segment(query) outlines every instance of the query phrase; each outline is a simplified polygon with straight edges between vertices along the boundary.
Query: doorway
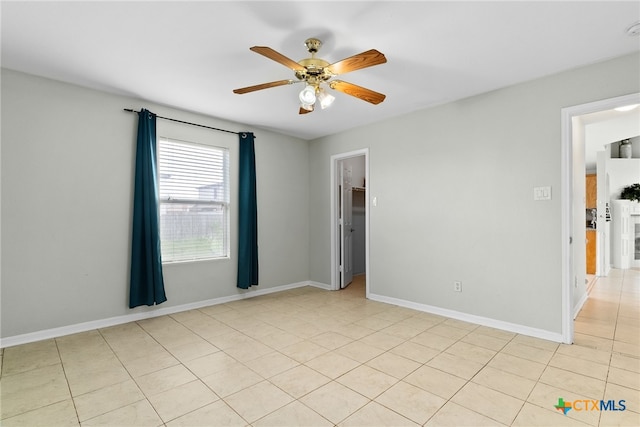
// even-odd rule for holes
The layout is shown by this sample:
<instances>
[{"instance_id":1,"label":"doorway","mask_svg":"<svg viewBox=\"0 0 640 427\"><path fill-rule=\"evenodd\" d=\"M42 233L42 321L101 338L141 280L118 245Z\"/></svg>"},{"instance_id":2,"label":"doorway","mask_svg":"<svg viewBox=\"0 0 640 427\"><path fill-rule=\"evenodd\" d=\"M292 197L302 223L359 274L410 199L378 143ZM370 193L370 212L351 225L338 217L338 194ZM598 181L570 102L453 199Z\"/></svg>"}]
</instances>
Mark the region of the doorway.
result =
<instances>
[{"instance_id":1,"label":"doorway","mask_svg":"<svg viewBox=\"0 0 640 427\"><path fill-rule=\"evenodd\" d=\"M369 171L368 148L331 156L331 290L345 289L354 281L360 285L364 280L365 296L368 297L370 286L369 261L369 192L367 186L369 182Z\"/></svg>"},{"instance_id":2,"label":"doorway","mask_svg":"<svg viewBox=\"0 0 640 427\"><path fill-rule=\"evenodd\" d=\"M561 114L562 138L561 204L562 216L562 341L568 344L573 343L574 333L574 327L573 320L586 298L586 293L579 292L578 287L581 282L579 278L584 276L584 264L580 262L578 257L584 257L586 235L584 203L579 188L584 189L584 179L585 163L584 126L578 118L583 115L604 111L640 102L640 93L623 96L562 109Z\"/></svg>"}]
</instances>

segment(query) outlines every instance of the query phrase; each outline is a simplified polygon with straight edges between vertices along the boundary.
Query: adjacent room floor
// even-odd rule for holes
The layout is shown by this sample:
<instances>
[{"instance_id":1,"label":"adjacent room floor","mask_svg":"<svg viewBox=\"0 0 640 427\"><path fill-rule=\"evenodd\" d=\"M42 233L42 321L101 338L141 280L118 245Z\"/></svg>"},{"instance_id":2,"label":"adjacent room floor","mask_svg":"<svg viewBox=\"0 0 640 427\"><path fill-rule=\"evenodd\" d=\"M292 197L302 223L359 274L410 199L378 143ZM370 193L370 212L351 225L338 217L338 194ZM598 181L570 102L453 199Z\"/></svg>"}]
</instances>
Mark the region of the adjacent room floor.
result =
<instances>
[{"instance_id":1,"label":"adjacent room floor","mask_svg":"<svg viewBox=\"0 0 640 427\"><path fill-rule=\"evenodd\" d=\"M391 426L574 425L579 426L640 425L640 270L615 270L608 278L597 279L589 299L575 323L575 345L563 345L364 299L364 282L357 280L345 290L332 292L308 287L5 349L2 353L1 402L1 424L6 427L15 425L150 426ZM585 410L579 400L614 400L617 410L624 399L625 411ZM578 404L565 415L555 408L559 400Z\"/></svg>"}]
</instances>

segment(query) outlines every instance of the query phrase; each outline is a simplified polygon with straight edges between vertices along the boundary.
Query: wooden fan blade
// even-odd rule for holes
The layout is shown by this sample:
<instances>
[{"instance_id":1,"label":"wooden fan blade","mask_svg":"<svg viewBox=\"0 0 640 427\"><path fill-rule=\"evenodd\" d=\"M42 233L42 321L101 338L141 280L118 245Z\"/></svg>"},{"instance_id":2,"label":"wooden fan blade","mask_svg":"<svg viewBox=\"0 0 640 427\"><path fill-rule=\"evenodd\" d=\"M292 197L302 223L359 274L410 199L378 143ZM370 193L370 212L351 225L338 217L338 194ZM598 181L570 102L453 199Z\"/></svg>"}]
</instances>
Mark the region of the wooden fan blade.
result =
<instances>
[{"instance_id":1,"label":"wooden fan blade","mask_svg":"<svg viewBox=\"0 0 640 427\"><path fill-rule=\"evenodd\" d=\"M382 64L387 62L385 55L374 49L372 49L344 59L328 66L328 67L332 74L338 75L376 65Z\"/></svg>"},{"instance_id":2,"label":"wooden fan blade","mask_svg":"<svg viewBox=\"0 0 640 427\"><path fill-rule=\"evenodd\" d=\"M291 59L268 47L260 46L254 46L249 49L266 57L282 64L294 71L303 71L306 69L304 67Z\"/></svg>"},{"instance_id":3,"label":"wooden fan blade","mask_svg":"<svg viewBox=\"0 0 640 427\"><path fill-rule=\"evenodd\" d=\"M371 90L366 88L362 87L346 82L338 80L333 80L328 83L331 88L347 94L358 98L367 102L374 104L378 104L382 102L386 97L385 95Z\"/></svg>"},{"instance_id":4,"label":"wooden fan blade","mask_svg":"<svg viewBox=\"0 0 640 427\"><path fill-rule=\"evenodd\" d=\"M300 106L299 113L300 114L307 114L313 111L314 111L313 105L311 110L307 110L301 107Z\"/></svg>"},{"instance_id":5,"label":"wooden fan blade","mask_svg":"<svg viewBox=\"0 0 640 427\"><path fill-rule=\"evenodd\" d=\"M280 86L285 85L292 84L295 82L292 80L282 80L246 87L242 88L233 90L234 93L239 94L243 94L259 90Z\"/></svg>"}]
</instances>

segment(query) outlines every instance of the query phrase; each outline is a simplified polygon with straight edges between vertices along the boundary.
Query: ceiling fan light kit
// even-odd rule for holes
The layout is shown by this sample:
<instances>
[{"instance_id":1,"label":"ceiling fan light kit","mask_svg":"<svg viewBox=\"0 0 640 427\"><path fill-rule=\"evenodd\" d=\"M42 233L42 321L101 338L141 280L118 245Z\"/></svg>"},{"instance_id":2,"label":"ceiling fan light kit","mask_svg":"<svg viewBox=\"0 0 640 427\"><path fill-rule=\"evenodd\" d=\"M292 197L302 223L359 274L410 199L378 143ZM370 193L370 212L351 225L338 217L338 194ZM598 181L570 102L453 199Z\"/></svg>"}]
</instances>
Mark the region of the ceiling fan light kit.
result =
<instances>
[{"instance_id":1,"label":"ceiling fan light kit","mask_svg":"<svg viewBox=\"0 0 640 427\"><path fill-rule=\"evenodd\" d=\"M377 105L385 99L385 95L347 82L332 79L338 75L380 64L386 63L386 57L379 51L372 49L336 62L332 64L315 56L322 44L321 40L314 38L309 38L304 42L311 57L296 62L268 47L254 46L249 49L290 68L294 73L299 82L307 83L299 94L300 107L299 114L305 114L313 111L317 100L323 110L331 105L335 98L324 90L323 83L330 88L358 98L367 102ZM281 80L237 89L232 92L239 94L243 94L259 90L296 83L294 80Z\"/></svg>"}]
</instances>

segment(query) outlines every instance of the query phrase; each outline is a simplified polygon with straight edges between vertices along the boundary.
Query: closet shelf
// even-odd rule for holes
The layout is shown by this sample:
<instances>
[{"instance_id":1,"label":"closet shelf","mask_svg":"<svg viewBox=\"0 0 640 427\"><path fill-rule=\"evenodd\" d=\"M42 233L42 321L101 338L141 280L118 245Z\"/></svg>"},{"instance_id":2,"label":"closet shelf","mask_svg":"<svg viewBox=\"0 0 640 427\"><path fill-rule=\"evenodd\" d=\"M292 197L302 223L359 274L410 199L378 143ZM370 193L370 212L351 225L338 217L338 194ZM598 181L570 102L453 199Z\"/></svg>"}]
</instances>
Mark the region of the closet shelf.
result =
<instances>
[{"instance_id":1,"label":"closet shelf","mask_svg":"<svg viewBox=\"0 0 640 427\"><path fill-rule=\"evenodd\" d=\"M359 191L364 192L367 190L363 187L352 187L353 192L354 191Z\"/></svg>"}]
</instances>

